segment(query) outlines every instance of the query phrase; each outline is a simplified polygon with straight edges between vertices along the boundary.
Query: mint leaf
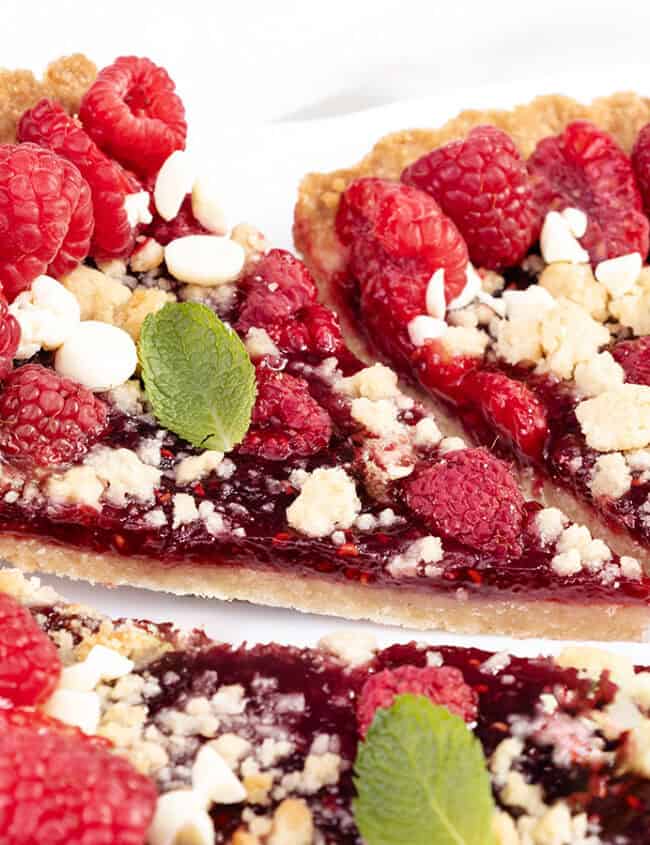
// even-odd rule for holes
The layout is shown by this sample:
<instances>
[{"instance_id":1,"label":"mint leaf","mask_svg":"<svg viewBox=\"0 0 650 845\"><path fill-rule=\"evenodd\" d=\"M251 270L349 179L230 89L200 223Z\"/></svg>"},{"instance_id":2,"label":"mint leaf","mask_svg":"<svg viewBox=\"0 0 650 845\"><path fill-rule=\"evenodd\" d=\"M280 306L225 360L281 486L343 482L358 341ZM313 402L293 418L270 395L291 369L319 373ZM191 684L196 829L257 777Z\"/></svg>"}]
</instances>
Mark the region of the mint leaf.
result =
<instances>
[{"instance_id":1,"label":"mint leaf","mask_svg":"<svg viewBox=\"0 0 650 845\"><path fill-rule=\"evenodd\" d=\"M196 302L166 304L159 312L147 316L142 329L138 350L146 394L160 423L196 447L227 452L243 439L249 427L255 395L255 372L244 345L234 331L224 325L209 308Z\"/></svg>"},{"instance_id":2,"label":"mint leaf","mask_svg":"<svg viewBox=\"0 0 650 845\"><path fill-rule=\"evenodd\" d=\"M358 794L353 803L355 819L365 843L371 845L493 845L494 838L491 832L493 805L489 778L481 745L461 719L443 707L436 706L423 696L405 695L397 697L391 708L378 710L365 741L360 744L355 765L355 784Z\"/></svg>"}]
</instances>

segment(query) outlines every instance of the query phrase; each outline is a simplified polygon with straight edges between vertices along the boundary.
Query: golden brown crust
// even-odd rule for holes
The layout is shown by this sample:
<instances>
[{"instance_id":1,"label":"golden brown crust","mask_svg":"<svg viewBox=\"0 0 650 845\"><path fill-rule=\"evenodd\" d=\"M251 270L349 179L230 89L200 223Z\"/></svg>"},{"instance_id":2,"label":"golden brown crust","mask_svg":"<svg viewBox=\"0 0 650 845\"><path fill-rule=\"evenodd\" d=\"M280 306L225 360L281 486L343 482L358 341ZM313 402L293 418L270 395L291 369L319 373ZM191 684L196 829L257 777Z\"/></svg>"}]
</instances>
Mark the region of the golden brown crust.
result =
<instances>
[{"instance_id":1,"label":"golden brown crust","mask_svg":"<svg viewBox=\"0 0 650 845\"><path fill-rule=\"evenodd\" d=\"M46 541L2 535L0 539L0 556L25 572L40 571L112 586L128 585L179 594L192 594L228 600L244 600L268 606L287 607L303 611L404 626L422 630L433 629L467 633L496 633L518 637L583 638L609 640L646 640L650 634L650 609L638 606L562 604L546 601L526 601L522 599L484 600L463 596L440 595L428 590L384 587L371 587L350 582L336 583L317 576L288 577L287 573L264 572L257 569L213 567L190 563L171 566L155 560L83 551Z\"/></svg>"},{"instance_id":2,"label":"golden brown crust","mask_svg":"<svg viewBox=\"0 0 650 845\"><path fill-rule=\"evenodd\" d=\"M317 173L308 174L301 183L295 213L294 236L296 245L318 276L325 278L342 269L343 254L334 233L334 219L340 196L350 182L361 176L375 176L397 180L404 167L437 146L462 137L474 126L490 123L510 133L523 154L528 156L541 138L558 133L573 119L589 119L612 134L626 150L630 149L640 128L650 121L650 100L631 93L620 93L597 99L588 106L561 95L541 96L529 103L510 110L467 110L437 129L418 129L401 131L385 136L356 166L325 174Z\"/></svg>"},{"instance_id":3,"label":"golden brown crust","mask_svg":"<svg viewBox=\"0 0 650 845\"><path fill-rule=\"evenodd\" d=\"M53 61L48 67L42 79L38 80L31 71L0 69L0 143L10 143L15 141L17 123L22 113L44 97L56 99L72 114L77 112L83 95L96 77L97 70L95 64L82 54L76 54Z\"/></svg>"}]
</instances>

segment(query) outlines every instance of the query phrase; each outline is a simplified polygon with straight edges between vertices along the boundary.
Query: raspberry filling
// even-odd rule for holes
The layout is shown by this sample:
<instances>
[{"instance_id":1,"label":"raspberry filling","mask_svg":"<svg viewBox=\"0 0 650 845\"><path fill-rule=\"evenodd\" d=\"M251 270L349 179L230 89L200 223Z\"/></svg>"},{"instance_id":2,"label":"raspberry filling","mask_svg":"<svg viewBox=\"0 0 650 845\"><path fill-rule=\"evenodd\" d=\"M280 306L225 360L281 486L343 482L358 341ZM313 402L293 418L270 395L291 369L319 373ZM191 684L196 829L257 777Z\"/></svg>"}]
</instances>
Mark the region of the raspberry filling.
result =
<instances>
[{"instance_id":1,"label":"raspberry filling","mask_svg":"<svg viewBox=\"0 0 650 845\"><path fill-rule=\"evenodd\" d=\"M522 750L515 765L529 783L541 785L548 805L567 800L574 813L586 813L602 844L644 845L650 823L650 801L645 778L617 769L616 754L625 738L606 744L596 735L581 735L581 720L607 708L618 689L603 673L599 683L579 678L575 669L563 668L548 658L522 658L457 647L427 647L413 642L389 647L374 654L370 661L354 668L321 649L301 649L274 644L239 647L213 643L197 632L190 645L174 651L174 633L168 628L142 623L172 643L172 651L139 670L146 685L160 690L147 700L147 726L168 731L174 721L165 717L193 712L191 701L210 699L220 689L241 687L242 706L219 718L219 734L235 734L255 746L269 736L290 742L290 754L274 761L274 782L299 780L307 756L314 751L316 738L325 736L338 758L339 778L303 792L316 828L327 845L362 845L350 806L354 796L353 767L361 732L374 707L390 705L394 695L407 691L427 695L468 720L488 760L503 741L514 736L522 737ZM199 746L206 739L186 733L174 756L173 765L162 770L157 784L162 791L182 785ZM242 804L214 806L211 811L218 845L229 842L242 823ZM61 616L56 608L42 608L46 632L68 627L75 633L76 617ZM252 810L261 815L274 809L280 799L271 793L269 804ZM551 715L539 711L544 698L557 701L557 709ZM494 789L496 805L505 808L497 782Z\"/></svg>"},{"instance_id":2,"label":"raspberry filling","mask_svg":"<svg viewBox=\"0 0 650 845\"><path fill-rule=\"evenodd\" d=\"M239 565L371 586L387 585L482 598L510 596L588 603L613 602L611 584L585 569L567 579L550 565L559 550L556 542L543 541L536 522L542 506L523 500L505 464L485 452L474 467L473 449L444 454L438 445L422 451L419 468L403 480L390 481L379 497L366 473L367 444L381 441L366 438L350 414L349 400L336 389L319 352L291 351L281 373L272 369L274 356L262 359L258 402L265 412L255 417L244 442L229 454L218 470L188 486L178 486L173 469L180 455L188 455L188 445L169 432L159 439L160 429L149 416L132 417L111 406L107 429L94 446L137 451L153 442L160 451L160 480L153 503L118 506L108 500L99 511L82 505L60 505L53 509L12 496L9 485L0 501L0 516L3 532L49 539L84 549L163 561L170 567L190 561L209 567L235 567ZM365 522L323 537L304 536L287 522L287 512L299 491L299 477L321 466L344 467L367 483L356 485ZM175 525L174 498L179 492L192 494L199 508L204 502L221 516L221 530L211 534L209 519ZM403 569L404 560L433 534L442 536L443 555L432 568ZM650 579L622 577L614 599L619 604L647 604L650 597ZM360 363L346 350L339 355L338 365L344 377L360 371ZM414 427L425 415L417 405L400 412L405 424ZM478 484L474 501L473 483L485 478L495 484L494 512L488 513L490 494ZM219 310L222 318L236 325L242 300ZM456 497L471 510L452 513L454 484L466 485L462 478L472 479L469 486L458 488ZM151 509L163 515L157 525L147 521ZM480 520L475 517L481 507L486 509Z\"/></svg>"}]
</instances>

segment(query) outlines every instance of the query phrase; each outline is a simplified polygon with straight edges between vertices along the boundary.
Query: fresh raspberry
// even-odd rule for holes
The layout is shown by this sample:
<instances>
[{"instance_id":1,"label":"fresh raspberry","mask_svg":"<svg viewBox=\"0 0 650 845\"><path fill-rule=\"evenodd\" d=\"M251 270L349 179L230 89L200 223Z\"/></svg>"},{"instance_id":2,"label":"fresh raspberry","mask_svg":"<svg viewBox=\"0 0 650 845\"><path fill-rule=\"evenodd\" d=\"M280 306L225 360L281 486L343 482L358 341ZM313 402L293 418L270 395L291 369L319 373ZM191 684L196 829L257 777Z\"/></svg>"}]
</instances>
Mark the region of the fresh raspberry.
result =
<instances>
[{"instance_id":1,"label":"fresh raspberry","mask_svg":"<svg viewBox=\"0 0 650 845\"><path fill-rule=\"evenodd\" d=\"M336 219L337 235L346 246L364 240L371 249L364 252L363 261L353 260L353 271L362 284L367 275L372 275L391 262L406 274L414 277L422 288L423 302L426 282L437 269L444 269L447 302L456 297L465 286L468 255L466 244L453 222L444 214L431 196L411 186L375 178L363 178L352 183L342 196ZM368 261L372 254L376 261Z\"/></svg>"},{"instance_id":2,"label":"fresh raspberry","mask_svg":"<svg viewBox=\"0 0 650 845\"><path fill-rule=\"evenodd\" d=\"M538 237L540 226L540 218L534 202L526 166L511 138L504 132L492 126L481 126L473 129L465 139L452 142L430 152L405 169L401 176L401 181L426 191L436 200L444 213L452 219L465 239L471 260L478 266L496 270L516 265L522 260Z\"/></svg>"},{"instance_id":3,"label":"fresh raspberry","mask_svg":"<svg viewBox=\"0 0 650 845\"><path fill-rule=\"evenodd\" d=\"M171 153L184 148L187 131L184 107L175 90L175 85L165 70L147 59L130 56L119 58L111 65L103 69L82 99L79 115L84 127L90 136L105 153L140 176L156 173Z\"/></svg>"},{"instance_id":4,"label":"fresh raspberry","mask_svg":"<svg viewBox=\"0 0 650 845\"><path fill-rule=\"evenodd\" d=\"M60 734L56 730L19 728L0 734L0 841L14 845L88 845L92 843L109 843L113 845L144 845L157 800L157 791L152 781L135 770L128 761L101 748L84 737L78 738L67 732Z\"/></svg>"},{"instance_id":5,"label":"fresh raspberry","mask_svg":"<svg viewBox=\"0 0 650 845\"><path fill-rule=\"evenodd\" d=\"M18 323L14 316L9 313L6 299L0 293L0 380L4 379L13 368L13 360L19 344L21 331Z\"/></svg>"},{"instance_id":6,"label":"fresh raspberry","mask_svg":"<svg viewBox=\"0 0 650 845\"><path fill-rule=\"evenodd\" d=\"M22 706L35 706L49 697L57 685L61 670L61 663L55 646L37 624L30 611L8 594L0 593L0 697L9 700L12 704Z\"/></svg>"},{"instance_id":7,"label":"fresh raspberry","mask_svg":"<svg viewBox=\"0 0 650 845\"><path fill-rule=\"evenodd\" d=\"M407 271L395 268L391 263L387 263L373 275L368 276L361 285L361 293L360 304L363 326L374 346L397 366L408 365L413 354L414 347L409 335L408 326L411 320L417 316L426 313L425 303L426 281L421 276L419 280Z\"/></svg>"},{"instance_id":8,"label":"fresh raspberry","mask_svg":"<svg viewBox=\"0 0 650 845\"><path fill-rule=\"evenodd\" d=\"M93 216L90 188L73 165L49 151L30 144L12 145L0 145L0 279L6 296L10 302L22 291L28 289L35 278L44 273L59 277L73 269L88 253L93 226Z\"/></svg>"},{"instance_id":9,"label":"fresh raspberry","mask_svg":"<svg viewBox=\"0 0 650 845\"><path fill-rule=\"evenodd\" d=\"M90 252L93 257L100 260L128 257L134 248L135 233L128 219L124 204L126 195L142 190L140 184L116 162L108 158L97 146L82 127L57 103L44 99L22 116L18 129L19 140L32 142L51 150L75 165L89 185L91 190L95 225Z\"/></svg>"},{"instance_id":10,"label":"fresh raspberry","mask_svg":"<svg viewBox=\"0 0 650 845\"><path fill-rule=\"evenodd\" d=\"M435 533L446 536L474 549L502 557L519 557L522 551L521 540L524 499L507 465L482 448L453 451L435 463L423 463L404 483L407 506Z\"/></svg>"},{"instance_id":11,"label":"fresh raspberry","mask_svg":"<svg viewBox=\"0 0 650 845\"><path fill-rule=\"evenodd\" d=\"M370 676L362 688L357 705L357 719L360 736L365 737L378 709L391 707L397 696L406 694L419 695L429 698L433 704L445 707L452 713L469 722L474 721L477 717L478 695L465 681L462 672L455 667L426 667L402 666L393 670L387 669Z\"/></svg>"},{"instance_id":12,"label":"fresh raspberry","mask_svg":"<svg viewBox=\"0 0 650 845\"><path fill-rule=\"evenodd\" d=\"M328 446L332 433L332 424L329 415L310 394L308 384L304 379L260 367L257 372L257 397L252 416L251 427L239 448L242 452L256 455L267 460L280 461L295 456L306 457L317 453Z\"/></svg>"},{"instance_id":13,"label":"fresh raspberry","mask_svg":"<svg viewBox=\"0 0 650 845\"><path fill-rule=\"evenodd\" d=\"M646 215L650 216L650 124L647 124L639 133L631 154L631 158L632 164L643 201L644 210Z\"/></svg>"},{"instance_id":14,"label":"fresh raspberry","mask_svg":"<svg viewBox=\"0 0 650 845\"><path fill-rule=\"evenodd\" d=\"M445 397L460 401L464 400L463 381L467 374L477 369L482 363L483 359L479 357L455 355L451 355L443 343L438 340L433 340L418 349L413 357L413 362L421 383L429 390L440 394Z\"/></svg>"},{"instance_id":15,"label":"fresh raspberry","mask_svg":"<svg viewBox=\"0 0 650 845\"><path fill-rule=\"evenodd\" d=\"M249 275L242 280L239 286L245 293L245 300L236 327L240 333L245 333L251 327L265 328L280 323L315 301L317 296L317 289L312 275L303 263L285 250L274 249L259 261Z\"/></svg>"},{"instance_id":16,"label":"fresh raspberry","mask_svg":"<svg viewBox=\"0 0 650 845\"><path fill-rule=\"evenodd\" d=\"M200 224L194 216L192 209L191 195L189 193L185 198L177 215L170 221L166 221L155 212L152 221L145 230L146 235L154 239L163 246L178 238L199 234L211 234L208 230Z\"/></svg>"},{"instance_id":17,"label":"fresh raspberry","mask_svg":"<svg viewBox=\"0 0 650 845\"><path fill-rule=\"evenodd\" d=\"M281 351L286 354L310 354L322 359L332 356L337 356L344 350L344 343L337 317L332 310L321 304L309 305L297 312L294 316L267 328L268 333Z\"/></svg>"},{"instance_id":18,"label":"fresh raspberry","mask_svg":"<svg viewBox=\"0 0 650 845\"><path fill-rule=\"evenodd\" d=\"M84 387L38 364L28 364L14 371L7 379L0 395L0 450L7 455L22 457L44 466L73 461L81 457L106 429L108 418L107 405Z\"/></svg>"},{"instance_id":19,"label":"fresh raspberry","mask_svg":"<svg viewBox=\"0 0 650 845\"><path fill-rule=\"evenodd\" d=\"M612 356L624 370L626 382L641 385L650 385L650 337L647 336L617 343L612 350Z\"/></svg>"},{"instance_id":20,"label":"fresh raspberry","mask_svg":"<svg viewBox=\"0 0 650 845\"><path fill-rule=\"evenodd\" d=\"M527 386L512 379L500 372L478 371L470 374L463 380L463 393L475 402L491 425L515 443L516 447L525 455L535 458L541 457L548 432L548 422L545 408Z\"/></svg>"},{"instance_id":21,"label":"fresh raspberry","mask_svg":"<svg viewBox=\"0 0 650 845\"><path fill-rule=\"evenodd\" d=\"M546 138L540 141L528 162L536 202L542 217L550 210L562 210L568 207L580 208L588 217L587 231L581 241L593 263L633 252L640 252L645 259L649 246L649 223L642 210L642 201L630 159L610 135L588 122L583 120L570 123L561 135Z\"/></svg>"}]
</instances>

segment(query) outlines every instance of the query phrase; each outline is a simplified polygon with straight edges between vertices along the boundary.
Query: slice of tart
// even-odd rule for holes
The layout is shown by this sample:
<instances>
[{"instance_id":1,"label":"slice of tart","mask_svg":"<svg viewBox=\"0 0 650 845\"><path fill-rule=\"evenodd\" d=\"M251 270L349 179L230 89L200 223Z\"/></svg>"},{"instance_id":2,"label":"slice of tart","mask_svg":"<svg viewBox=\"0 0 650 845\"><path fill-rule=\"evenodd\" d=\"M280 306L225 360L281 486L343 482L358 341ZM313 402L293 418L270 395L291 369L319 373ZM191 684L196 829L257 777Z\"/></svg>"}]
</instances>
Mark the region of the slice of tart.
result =
<instances>
[{"instance_id":1,"label":"slice of tart","mask_svg":"<svg viewBox=\"0 0 650 845\"><path fill-rule=\"evenodd\" d=\"M68 604L53 592L11 570L0 571L0 772L0 837L14 845L42 842L57 845L105 841L117 845L356 845L401 845L404 841L495 845L644 845L650 830L650 673L621 655L572 646L557 657L524 658L455 647L434 647L415 642L379 649L370 638L339 632L306 649L273 644L237 646L211 641L200 631L180 632L172 626L132 620L112 621L88 608Z\"/></svg>"},{"instance_id":2,"label":"slice of tart","mask_svg":"<svg viewBox=\"0 0 650 845\"><path fill-rule=\"evenodd\" d=\"M628 93L598 100L588 107L560 97L543 97L511 112L466 112L437 131L413 131L387 136L356 168L305 178L295 216L295 239L330 300L339 306L347 336L370 346L437 401L439 412L494 452L516 459L545 502L561 508L620 553L637 555L646 567L650 562L650 473L650 428L648 219L650 204L650 107L647 101Z\"/></svg>"},{"instance_id":3,"label":"slice of tart","mask_svg":"<svg viewBox=\"0 0 650 845\"><path fill-rule=\"evenodd\" d=\"M167 74L148 60L129 57L103 69L82 99L77 119L51 98L38 101L19 118L16 144L0 145L0 181L26 186L24 202L33 202L36 224L24 232L24 210L8 189L0 197L11 235L0 239L0 274L6 299L0 310L0 458L0 554L17 566L101 582L251 601L424 628L609 639L645 639L650 619L649 582L633 555L620 556L558 510L527 501L504 459L441 433L433 414L402 391L395 372L382 364L364 366L345 344L334 313L318 301L316 285L307 267L287 252L272 249L252 226L238 225L229 233L208 182L196 174L184 149L186 130L182 104ZM149 111L132 107L150 101Z\"/></svg>"}]
</instances>

